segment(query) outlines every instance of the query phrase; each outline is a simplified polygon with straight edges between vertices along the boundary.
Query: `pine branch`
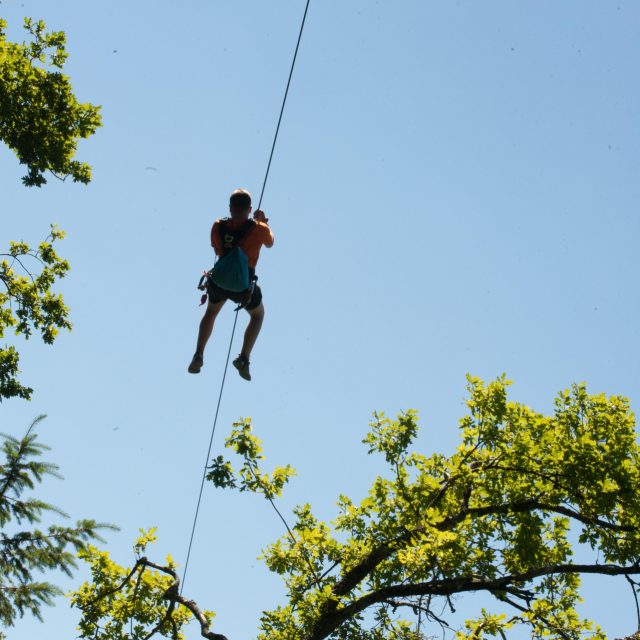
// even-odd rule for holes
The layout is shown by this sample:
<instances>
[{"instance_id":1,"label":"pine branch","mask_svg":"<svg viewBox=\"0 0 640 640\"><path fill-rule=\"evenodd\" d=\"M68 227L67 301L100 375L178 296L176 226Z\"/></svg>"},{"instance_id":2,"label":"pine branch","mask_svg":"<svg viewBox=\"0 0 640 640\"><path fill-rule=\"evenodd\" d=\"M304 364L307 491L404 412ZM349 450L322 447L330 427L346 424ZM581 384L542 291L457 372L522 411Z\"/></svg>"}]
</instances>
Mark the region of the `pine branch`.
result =
<instances>
[{"instance_id":1,"label":"pine branch","mask_svg":"<svg viewBox=\"0 0 640 640\"><path fill-rule=\"evenodd\" d=\"M47 582L37 582L32 579L35 571L61 571L70 576L77 565L74 551L85 549L89 540L101 540L98 530L116 527L91 520L79 520L75 527L49 526L45 532L37 529L21 531L8 535L0 531L0 624L11 627L16 617L28 612L39 618L42 606L53 604L54 597L62 593L56 586ZM0 465L0 529L13 520L19 524L23 521L32 524L41 521L43 514L49 513L68 519L67 514L59 508L33 497L20 498L24 493L33 489L48 475L58 476L58 466L36 459L49 448L38 442L34 429L45 416L39 416L30 426L25 435L20 439L5 435L1 448L6 459L6 464Z\"/></svg>"}]
</instances>

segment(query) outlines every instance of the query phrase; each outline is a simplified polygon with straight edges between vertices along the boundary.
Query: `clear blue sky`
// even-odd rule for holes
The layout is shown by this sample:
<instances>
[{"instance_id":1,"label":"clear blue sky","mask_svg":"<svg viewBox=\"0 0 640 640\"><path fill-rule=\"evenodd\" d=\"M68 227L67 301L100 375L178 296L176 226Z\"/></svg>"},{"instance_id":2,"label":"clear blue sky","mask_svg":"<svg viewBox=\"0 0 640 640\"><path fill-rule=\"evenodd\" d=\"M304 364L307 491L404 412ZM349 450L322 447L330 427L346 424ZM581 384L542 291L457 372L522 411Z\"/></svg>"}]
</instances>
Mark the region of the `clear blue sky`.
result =
<instances>
[{"instance_id":1,"label":"clear blue sky","mask_svg":"<svg viewBox=\"0 0 640 640\"><path fill-rule=\"evenodd\" d=\"M277 240L258 265L268 315L252 361L253 382L247 384L232 372L226 388L214 448L217 454L234 418L250 415L273 463L292 463L300 472L283 501L284 508L309 500L320 517L330 518L339 491L359 499L380 467L360 443L372 411L396 412L413 406L422 414L422 450L451 451L457 444L457 419L464 414L465 373L491 378L505 372L515 381L512 396L547 412L557 391L585 379L593 392L624 394L640 406L638 260L640 181L639 3L568 0L562 2L313 0L264 205ZM2 247L12 238L38 242L54 220L69 233L60 249L74 269L62 289L73 312L74 330L49 348L34 340L22 348L23 381L37 389L32 402L10 401L0 407L1 430L19 435L38 413L49 414L40 432L67 479L48 482L41 493L76 517L93 517L118 524L122 532L108 535L108 547L121 563L131 562L130 545L140 527L159 526L158 558L169 552L183 562L232 322L231 307L222 314L199 377L186 374L201 313L195 284L202 270L212 265L209 225L225 213L229 191L240 186L259 192L304 0L221 0L110 2L3 0L0 11L16 39L23 16L45 19L50 28L66 30L70 57L67 69L79 98L103 105L104 128L80 147L79 158L92 164L95 178L88 188L53 180L40 190L21 187L22 169L8 150L0 147ZM279 582L254 558L281 533L280 523L259 499L206 489L185 594L218 613L216 629L234 640L253 638L259 613L281 601ZM604 578L587 582L585 608L614 638L634 631L636 621L632 597L625 583ZM63 603L44 614L48 639L72 638L77 615ZM27 618L8 634L11 640L29 640L44 629Z\"/></svg>"}]
</instances>

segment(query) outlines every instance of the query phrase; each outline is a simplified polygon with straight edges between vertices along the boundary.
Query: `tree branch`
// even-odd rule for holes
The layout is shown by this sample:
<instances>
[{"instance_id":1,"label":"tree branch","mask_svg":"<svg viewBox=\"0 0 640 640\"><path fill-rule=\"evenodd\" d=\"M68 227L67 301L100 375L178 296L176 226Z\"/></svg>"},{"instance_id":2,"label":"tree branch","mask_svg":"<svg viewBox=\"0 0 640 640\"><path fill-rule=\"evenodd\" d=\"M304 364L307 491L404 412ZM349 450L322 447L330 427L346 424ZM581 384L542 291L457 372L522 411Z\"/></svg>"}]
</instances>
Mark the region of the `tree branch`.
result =
<instances>
[{"instance_id":1,"label":"tree branch","mask_svg":"<svg viewBox=\"0 0 640 640\"><path fill-rule=\"evenodd\" d=\"M269 491L263 484L253 467L253 464L249 463L248 467L255 481L263 489L263 494L270 504L284 525L293 544L296 545L297 541L288 523L276 505ZM311 584L315 584L321 590L321 583L316 571L307 553L306 549L301 545L300 549L305 560L311 572L312 578Z\"/></svg>"},{"instance_id":2,"label":"tree branch","mask_svg":"<svg viewBox=\"0 0 640 640\"><path fill-rule=\"evenodd\" d=\"M588 525L621 532L634 531L634 527L618 525L596 518L592 518L564 506L541 502L537 497L518 502L480 507L468 507L434 525L435 529L442 531L450 529L469 517L475 517L540 510L563 515ZM350 607L342 608L338 614L338 605L340 597L345 596L369 575L384 561L393 555L398 549L410 544L414 537L424 532L427 528L421 528L406 532L392 541L385 543L374 549L357 565L345 573L342 579L337 582L333 590L336 599L328 603L321 618L341 617ZM442 486L434 495L426 508L433 508L443 499L446 492L454 483L457 478L452 476L445 481ZM423 592L409 593L399 593L394 595L450 595L450 593L439 593L427 590ZM469 590L489 590L499 587L475 586L471 588L455 589L452 593ZM501 578L502 589L507 583ZM310 636L315 640L325 636L314 636ZM387 593L386 597L395 597ZM437 584L433 581L427 585ZM604 573L599 570L594 573ZM413 585L401 585L405 587ZM595 565L601 567L605 565Z\"/></svg>"},{"instance_id":3,"label":"tree branch","mask_svg":"<svg viewBox=\"0 0 640 640\"><path fill-rule=\"evenodd\" d=\"M499 598L501 601L505 602L516 609L524 613L528 613L532 614L549 628L554 630L565 640L571 640L571 636L564 631L564 630L550 622L547 618L536 612L531 611L530 607L525 607L505 596Z\"/></svg>"},{"instance_id":4,"label":"tree branch","mask_svg":"<svg viewBox=\"0 0 640 640\"><path fill-rule=\"evenodd\" d=\"M544 575L573 574L632 575L640 575L640 563L629 566L576 564L560 564L534 568L526 571L488 580L475 577L465 577L436 580L422 583L384 587L369 593L338 610L332 609L321 615L306 640L323 640L336 630L342 623L373 605L394 598L427 595L447 597L457 593L484 591L495 592L504 591L512 584L525 583Z\"/></svg>"},{"instance_id":5,"label":"tree branch","mask_svg":"<svg viewBox=\"0 0 640 640\"><path fill-rule=\"evenodd\" d=\"M125 579L121 582L119 586L115 587L100 594L95 597L91 604L94 604L103 599L114 594L123 589L135 574L138 569L145 564L147 558L140 558L135 564Z\"/></svg>"},{"instance_id":6,"label":"tree branch","mask_svg":"<svg viewBox=\"0 0 640 640\"><path fill-rule=\"evenodd\" d=\"M518 513L539 510L561 514L581 522L585 524L621 532L635 531L635 527L618 525L604 521L598 518L591 518L569 508L548 503L540 502L536 497L519 502L509 503L501 505L490 505L482 507L465 508L457 514L443 520L434 527L440 531L447 530L463 521L468 517L482 517L488 515L494 515L510 513ZM424 532L426 528L420 528L397 539L394 543L393 548L388 543L384 548L380 547L381 551L391 551L382 560L390 556L396 549L396 545L410 542L413 536ZM335 590L336 595L346 595ZM375 552L368 557L373 558Z\"/></svg>"},{"instance_id":7,"label":"tree branch","mask_svg":"<svg viewBox=\"0 0 640 640\"><path fill-rule=\"evenodd\" d=\"M145 556L138 559L126 578L116 587L99 595L94 599L94 603L122 589L133 577L138 569L142 568L143 573L146 568L151 568L171 576L174 582L165 592L163 597L170 602L161 621L145 636L144 640L148 640L159 631L167 622L171 623L174 637L178 637L178 630L172 615L176 604L186 607L200 624L201 636L209 640L228 640L224 635L215 633L210 630L206 617L195 602L184 597L179 593L180 580L175 570L170 567L159 565L150 561Z\"/></svg>"},{"instance_id":8,"label":"tree branch","mask_svg":"<svg viewBox=\"0 0 640 640\"><path fill-rule=\"evenodd\" d=\"M164 598L172 602L180 604L188 609L201 626L201 636L210 640L228 640L224 635L215 633L210 630L209 625L204 614L193 600L189 600L180 594L179 590L180 580L177 574L172 568L158 565L142 557L141 561L147 566L170 575L174 580L174 584L170 586L164 594Z\"/></svg>"},{"instance_id":9,"label":"tree branch","mask_svg":"<svg viewBox=\"0 0 640 640\"><path fill-rule=\"evenodd\" d=\"M635 603L636 609L637 619L638 625L638 629L640 629L640 607L636 590L638 584L634 581L627 575L625 577L631 588Z\"/></svg>"},{"instance_id":10,"label":"tree branch","mask_svg":"<svg viewBox=\"0 0 640 640\"><path fill-rule=\"evenodd\" d=\"M491 505L483 507L467 508L435 525L438 530L447 529L471 516L479 517L487 515L496 515L512 512L516 513L537 510L561 514L586 524L620 532L630 532L636 529L631 526L618 525L600 519L590 517L563 506L540 502L536 497L519 502L500 505Z\"/></svg>"},{"instance_id":11,"label":"tree branch","mask_svg":"<svg viewBox=\"0 0 640 640\"><path fill-rule=\"evenodd\" d=\"M354 588L382 562L388 558L401 546L408 543L423 529L406 532L392 541L383 544L379 547L371 551L369 555L365 558L357 565L345 573L342 579L336 583L333 592L336 596L341 596L345 595ZM450 477L443 482L441 487L431 495L425 507L425 511L434 507L441 502L445 495L447 490L455 483L456 477Z\"/></svg>"},{"instance_id":12,"label":"tree branch","mask_svg":"<svg viewBox=\"0 0 640 640\"><path fill-rule=\"evenodd\" d=\"M170 600L166 611L164 616L160 622L156 626L155 628L146 635L143 640L148 640L159 631L160 631L167 622L172 619L172 614L175 608L175 604L176 604L174 600ZM175 626L175 620L174 623Z\"/></svg>"}]
</instances>

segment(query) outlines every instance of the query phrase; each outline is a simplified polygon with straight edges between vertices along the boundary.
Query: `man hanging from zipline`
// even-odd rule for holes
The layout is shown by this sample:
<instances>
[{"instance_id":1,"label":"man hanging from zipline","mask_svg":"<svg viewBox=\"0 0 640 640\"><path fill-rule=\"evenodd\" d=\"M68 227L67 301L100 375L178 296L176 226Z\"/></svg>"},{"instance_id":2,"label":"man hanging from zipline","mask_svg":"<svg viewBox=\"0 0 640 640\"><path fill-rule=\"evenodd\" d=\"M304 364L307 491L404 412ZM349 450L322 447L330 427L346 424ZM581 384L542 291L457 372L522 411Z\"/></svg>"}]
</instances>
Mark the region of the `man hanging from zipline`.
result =
<instances>
[{"instance_id":1,"label":"man hanging from zipline","mask_svg":"<svg viewBox=\"0 0 640 640\"><path fill-rule=\"evenodd\" d=\"M274 237L263 211L257 209L250 219L252 209L251 194L242 188L231 193L229 205L230 217L215 221L211 231L211 244L218 258L214 268L206 275L206 285L201 284L201 288L206 288L208 303L205 313L200 323L196 351L188 368L189 373L199 373L203 365L204 349L211 335L215 320L224 303L229 299L241 305L249 313L250 319L244 335L242 350L233 363L242 378L250 381L250 355L261 328L264 316L261 290L256 281L255 270L261 247L273 247Z\"/></svg>"}]
</instances>

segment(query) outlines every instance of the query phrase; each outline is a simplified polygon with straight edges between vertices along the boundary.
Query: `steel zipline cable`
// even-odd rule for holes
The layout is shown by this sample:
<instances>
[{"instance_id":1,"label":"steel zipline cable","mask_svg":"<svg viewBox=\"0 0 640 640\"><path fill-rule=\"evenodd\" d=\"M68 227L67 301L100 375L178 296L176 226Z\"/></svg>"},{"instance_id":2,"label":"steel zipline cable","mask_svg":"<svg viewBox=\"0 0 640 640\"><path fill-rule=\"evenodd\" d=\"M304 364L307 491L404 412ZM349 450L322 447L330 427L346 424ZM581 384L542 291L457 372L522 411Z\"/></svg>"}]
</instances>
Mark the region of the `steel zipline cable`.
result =
<instances>
[{"instance_id":1,"label":"steel zipline cable","mask_svg":"<svg viewBox=\"0 0 640 640\"><path fill-rule=\"evenodd\" d=\"M186 559L180 587L180 595L185 582L194 539L208 465L211 453L227 372L237 321L239 307L235 311L235 316L219 394L208 448L191 531ZM261 208L278 137L294 70L310 3L310 0L306 0L306 4L299 31L280 111L262 186L257 209Z\"/></svg>"},{"instance_id":2,"label":"steel zipline cable","mask_svg":"<svg viewBox=\"0 0 640 640\"><path fill-rule=\"evenodd\" d=\"M267 166L258 205L258 209L260 209L266 187L272 161L285 107L291 82L296 61L304 28L310 3L310 0L307 0L298 36L286 87L279 116Z\"/></svg>"},{"instance_id":3,"label":"steel zipline cable","mask_svg":"<svg viewBox=\"0 0 640 640\"><path fill-rule=\"evenodd\" d=\"M182 594L182 590L184 586L196 528L203 492L207 469L210 456L222 398L228 367L238 315L236 309L224 370L218 399L205 463L194 516L187 553L184 570L180 586L180 594Z\"/></svg>"}]
</instances>

